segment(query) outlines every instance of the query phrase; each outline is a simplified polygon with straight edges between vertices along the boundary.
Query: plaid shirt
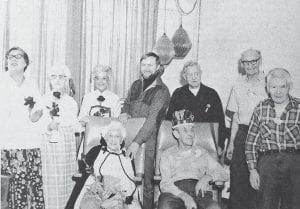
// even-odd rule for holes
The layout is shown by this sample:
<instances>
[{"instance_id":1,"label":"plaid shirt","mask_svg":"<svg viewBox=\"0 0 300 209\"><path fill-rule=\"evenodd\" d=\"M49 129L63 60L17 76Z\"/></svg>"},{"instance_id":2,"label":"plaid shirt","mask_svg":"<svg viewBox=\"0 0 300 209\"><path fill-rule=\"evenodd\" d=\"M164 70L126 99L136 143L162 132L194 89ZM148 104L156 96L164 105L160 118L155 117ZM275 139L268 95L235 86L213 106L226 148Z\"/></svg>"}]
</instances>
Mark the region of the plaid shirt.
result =
<instances>
[{"instance_id":1,"label":"plaid shirt","mask_svg":"<svg viewBox=\"0 0 300 209\"><path fill-rule=\"evenodd\" d=\"M259 103L256 107L252 116L245 146L245 150L246 158L249 170L256 169L256 165L259 151L263 152L267 150L283 150L287 148L291 148L300 149L300 100L297 98L290 97L289 102L285 109L280 118L276 117L273 100L269 98Z\"/></svg>"}]
</instances>

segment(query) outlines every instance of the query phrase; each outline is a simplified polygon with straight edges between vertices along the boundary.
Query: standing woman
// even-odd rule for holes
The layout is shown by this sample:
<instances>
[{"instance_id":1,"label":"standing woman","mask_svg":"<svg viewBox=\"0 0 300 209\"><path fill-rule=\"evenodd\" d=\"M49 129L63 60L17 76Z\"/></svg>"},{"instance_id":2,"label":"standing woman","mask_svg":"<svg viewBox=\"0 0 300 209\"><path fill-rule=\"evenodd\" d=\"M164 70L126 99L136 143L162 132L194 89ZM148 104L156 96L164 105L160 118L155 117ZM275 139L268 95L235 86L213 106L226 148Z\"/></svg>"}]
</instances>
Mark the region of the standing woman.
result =
<instances>
[{"instance_id":1,"label":"standing woman","mask_svg":"<svg viewBox=\"0 0 300 209\"><path fill-rule=\"evenodd\" d=\"M88 120L88 116L95 115L107 117L118 117L121 111L120 100L119 96L109 90L110 85L112 77L112 69L108 66L103 65L99 65L93 68L92 77L94 81L94 90L86 94L83 99L82 104L78 118L83 126ZM111 114L106 114L105 110L108 110ZM102 111L100 108L99 110L98 106L102 106ZM103 109L104 114L102 114Z\"/></svg>"},{"instance_id":2,"label":"standing woman","mask_svg":"<svg viewBox=\"0 0 300 209\"><path fill-rule=\"evenodd\" d=\"M1 174L9 174L11 177L9 181L8 192L8 197L7 197L9 208L35 208L39 209L44 208L42 173L41 153L40 149L42 141L42 136L36 124L43 114L43 107L38 89L34 82L24 75L29 63L29 58L26 52L19 47L13 47L6 52L6 72L1 75L0 82L0 94L1 100L0 117L2 121L0 128L1 154Z\"/></svg>"},{"instance_id":3,"label":"standing woman","mask_svg":"<svg viewBox=\"0 0 300 209\"><path fill-rule=\"evenodd\" d=\"M78 106L74 99L68 95L68 88L70 76L70 71L66 65L55 65L50 70L48 77L50 85L50 91L45 94L43 98L45 103L44 116L44 120L48 122L46 124L47 129L46 138L42 151L42 159L44 164L43 169L44 188L46 209L60 209L64 208L67 200L72 190L73 186L72 176L76 170L76 154L75 133L75 129L79 126L79 122L77 120Z\"/></svg>"}]
</instances>

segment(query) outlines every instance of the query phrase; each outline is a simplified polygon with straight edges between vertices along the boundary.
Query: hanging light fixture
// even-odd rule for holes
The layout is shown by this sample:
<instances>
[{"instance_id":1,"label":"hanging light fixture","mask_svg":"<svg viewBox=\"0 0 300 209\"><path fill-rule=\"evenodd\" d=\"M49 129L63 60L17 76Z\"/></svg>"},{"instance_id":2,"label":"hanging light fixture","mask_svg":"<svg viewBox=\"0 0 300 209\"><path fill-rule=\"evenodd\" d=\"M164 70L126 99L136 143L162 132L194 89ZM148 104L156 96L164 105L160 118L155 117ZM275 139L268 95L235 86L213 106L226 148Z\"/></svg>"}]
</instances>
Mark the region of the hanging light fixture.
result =
<instances>
[{"instance_id":1,"label":"hanging light fixture","mask_svg":"<svg viewBox=\"0 0 300 209\"><path fill-rule=\"evenodd\" d=\"M188 15L191 13L192 13L196 6L197 2L197 0L195 0L195 1L191 10L187 12L184 11L180 5L179 0L175 0L176 5L179 13L180 13L180 25L179 27L174 34L172 38L172 43L174 44L175 56L177 58L184 58L189 52L192 47L192 43L188 35L188 34L182 25L182 16L184 15Z\"/></svg>"},{"instance_id":2,"label":"hanging light fixture","mask_svg":"<svg viewBox=\"0 0 300 209\"><path fill-rule=\"evenodd\" d=\"M163 35L159 38L155 45L154 50L158 55L160 57L160 61L162 65L166 65L170 63L173 58L175 54L174 46L172 42L166 34L165 32L166 14L166 4L167 0L165 0L164 17L164 31Z\"/></svg>"}]
</instances>

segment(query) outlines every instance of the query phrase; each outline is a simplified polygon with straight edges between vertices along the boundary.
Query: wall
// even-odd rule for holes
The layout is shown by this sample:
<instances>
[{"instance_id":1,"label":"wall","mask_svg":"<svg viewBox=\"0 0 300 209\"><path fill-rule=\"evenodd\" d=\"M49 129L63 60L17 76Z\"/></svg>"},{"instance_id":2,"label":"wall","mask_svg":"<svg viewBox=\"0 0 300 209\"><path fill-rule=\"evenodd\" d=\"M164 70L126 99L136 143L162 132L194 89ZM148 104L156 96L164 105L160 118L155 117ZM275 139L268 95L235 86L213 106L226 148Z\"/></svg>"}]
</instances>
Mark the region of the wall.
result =
<instances>
[{"instance_id":1,"label":"wall","mask_svg":"<svg viewBox=\"0 0 300 209\"><path fill-rule=\"evenodd\" d=\"M198 7L201 0L198 0L198 4L195 10L190 15L183 17L183 26L187 31L193 43L193 48L184 60L173 60L166 69L163 79L172 93L176 87L180 87L179 78L180 72L184 63L191 59L198 60L201 65L203 72L203 83L217 90L223 102L224 108L227 102L231 86L238 76L238 62L241 52L251 47L258 49L262 52L263 60L262 69L266 72L275 67L283 67L287 69L291 72L294 83L294 88L292 93L300 98L300 43L299 39L300 35L300 0L202 0L200 12ZM174 0L167 0L166 23L166 33L171 38L178 27L179 21L179 17ZM159 20L157 34L157 39L163 34L164 13L164 6L165 0L160 0ZM194 0L180 0L180 2L187 12L192 6ZM199 12L200 14L200 28L199 25ZM199 40L199 44L197 48L197 40Z\"/></svg>"}]
</instances>

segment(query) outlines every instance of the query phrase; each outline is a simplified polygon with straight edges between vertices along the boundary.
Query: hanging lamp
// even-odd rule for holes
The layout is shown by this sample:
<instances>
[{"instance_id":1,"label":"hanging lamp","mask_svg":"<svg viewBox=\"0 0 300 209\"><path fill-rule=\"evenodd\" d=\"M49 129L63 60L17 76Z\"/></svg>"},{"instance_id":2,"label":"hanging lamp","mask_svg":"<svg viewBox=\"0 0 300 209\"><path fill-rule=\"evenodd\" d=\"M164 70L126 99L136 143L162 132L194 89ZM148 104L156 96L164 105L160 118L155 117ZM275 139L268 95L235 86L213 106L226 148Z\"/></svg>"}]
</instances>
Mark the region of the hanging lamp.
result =
<instances>
[{"instance_id":1,"label":"hanging lamp","mask_svg":"<svg viewBox=\"0 0 300 209\"><path fill-rule=\"evenodd\" d=\"M196 6L197 2L197 0L195 0L195 1L191 10L187 12L184 11L180 5L179 0L175 0L176 5L179 13L180 13L180 25L178 29L175 32L172 38L172 43L174 44L175 56L177 58L183 58L188 54L192 47L192 43L187 32L186 31L183 27L182 24L182 16L184 15L188 15L191 13L192 13Z\"/></svg>"},{"instance_id":2,"label":"hanging lamp","mask_svg":"<svg viewBox=\"0 0 300 209\"><path fill-rule=\"evenodd\" d=\"M160 58L160 61L162 65L166 65L170 63L173 58L175 54L174 46L172 42L166 34L165 32L166 14L166 4L167 0L165 0L164 17L164 31L163 35L159 38L154 47L154 51L157 53Z\"/></svg>"}]
</instances>

